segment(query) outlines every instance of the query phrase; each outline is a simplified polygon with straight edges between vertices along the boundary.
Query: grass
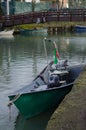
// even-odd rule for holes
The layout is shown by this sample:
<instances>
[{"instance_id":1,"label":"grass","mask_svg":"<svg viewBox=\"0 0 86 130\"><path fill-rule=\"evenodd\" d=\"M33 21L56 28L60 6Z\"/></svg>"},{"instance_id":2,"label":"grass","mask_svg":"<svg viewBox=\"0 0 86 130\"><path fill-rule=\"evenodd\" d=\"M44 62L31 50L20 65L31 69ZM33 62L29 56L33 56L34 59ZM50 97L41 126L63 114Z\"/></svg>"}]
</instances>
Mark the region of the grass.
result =
<instances>
[{"instance_id":1,"label":"grass","mask_svg":"<svg viewBox=\"0 0 86 130\"><path fill-rule=\"evenodd\" d=\"M15 30L20 29L31 29L38 28L36 29L41 28L54 27L67 27L74 26L78 24L79 25L86 25L86 23L84 22L48 22L46 23L35 24L37 23L30 24L26 24L14 26L14 28Z\"/></svg>"}]
</instances>

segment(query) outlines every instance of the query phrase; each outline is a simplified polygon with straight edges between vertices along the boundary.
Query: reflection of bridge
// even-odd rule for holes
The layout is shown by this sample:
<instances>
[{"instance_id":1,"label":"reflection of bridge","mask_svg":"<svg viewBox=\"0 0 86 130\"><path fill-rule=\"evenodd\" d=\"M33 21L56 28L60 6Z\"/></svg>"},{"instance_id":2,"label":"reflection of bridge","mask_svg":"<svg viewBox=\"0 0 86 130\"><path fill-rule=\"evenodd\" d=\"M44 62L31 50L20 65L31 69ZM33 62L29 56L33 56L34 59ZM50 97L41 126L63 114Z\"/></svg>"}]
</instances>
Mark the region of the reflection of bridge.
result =
<instances>
[{"instance_id":1,"label":"reflection of bridge","mask_svg":"<svg viewBox=\"0 0 86 130\"><path fill-rule=\"evenodd\" d=\"M3 23L4 26L11 26L23 24L37 23L38 18L40 23L46 22L57 21L80 21L85 22L86 20L86 9L81 10L79 9L76 11L68 11L64 10L66 11L51 12L47 11L48 12L35 12L24 14L13 15L7 16L0 16L0 23Z\"/></svg>"}]
</instances>

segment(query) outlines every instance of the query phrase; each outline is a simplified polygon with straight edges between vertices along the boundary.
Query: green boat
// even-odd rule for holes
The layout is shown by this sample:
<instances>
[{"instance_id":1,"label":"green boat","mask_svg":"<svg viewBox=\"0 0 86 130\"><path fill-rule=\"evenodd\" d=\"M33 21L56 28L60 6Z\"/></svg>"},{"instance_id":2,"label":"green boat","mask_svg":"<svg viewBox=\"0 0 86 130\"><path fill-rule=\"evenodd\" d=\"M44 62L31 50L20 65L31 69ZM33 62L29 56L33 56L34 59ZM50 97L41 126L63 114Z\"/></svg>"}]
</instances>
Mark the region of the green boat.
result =
<instances>
[{"instance_id":1,"label":"green boat","mask_svg":"<svg viewBox=\"0 0 86 130\"><path fill-rule=\"evenodd\" d=\"M50 64L39 74L36 79L32 81L32 83L17 91L9 95L9 100L10 98L9 106L12 103L14 103L19 110L22 115L27 119L37 115L40 114L40 113L50 109L55 106L58 106L59 102L60 103L67 93L69 93L72 88L73 85L75 80L78 76L84 67L84 65L77 65L69 67L69 66L64 70L60 68L60 70L54 70L50 76L48 73ZM59 74L59 83L56 81L54 80L57 80L57 78ZM49 80L51 81L49 84Z\"/></svg>"},{"instance_id":2,"label":"green boat","mask_svg":"<svg viewBox=\"0 0 86 130\"><path fill-rule=\"evenodd\" d=\"M50 62L36 78L28 85L17 91L12 93L8 96L10 100L9 102L9 106L14 103L22 115L27 119L35 116L43 112L47 111L52 108L56 107L62 100L71 90L74 83L74 82L79 75L83 69L85 65L83 64L79 64L71 65L70 63L64 64L67 62L65 61L59 61L59 63L57 64L52 63L54 62Z\"/></svg>"}]
</instances>

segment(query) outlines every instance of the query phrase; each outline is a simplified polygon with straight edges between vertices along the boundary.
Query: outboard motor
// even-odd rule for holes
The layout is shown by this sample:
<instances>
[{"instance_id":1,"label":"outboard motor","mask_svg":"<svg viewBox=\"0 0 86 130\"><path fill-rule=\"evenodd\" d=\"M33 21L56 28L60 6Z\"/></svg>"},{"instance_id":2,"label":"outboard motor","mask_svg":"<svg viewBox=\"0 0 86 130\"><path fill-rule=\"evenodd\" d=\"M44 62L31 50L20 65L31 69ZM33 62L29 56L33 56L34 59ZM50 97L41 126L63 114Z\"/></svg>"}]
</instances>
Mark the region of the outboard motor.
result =
<instances>
[{"instance_id":1,"label":"outboard motor","mask_svg":"<svg viewBox=\"0 0 86 130\"><path fill-rule=\"evenodd\" d=\"M60 83L59 78L59 76L55 74L53 74L49 76L49 80L48 87L50 88L54 87L58 87Z\"/></svg>"}]
</instances>

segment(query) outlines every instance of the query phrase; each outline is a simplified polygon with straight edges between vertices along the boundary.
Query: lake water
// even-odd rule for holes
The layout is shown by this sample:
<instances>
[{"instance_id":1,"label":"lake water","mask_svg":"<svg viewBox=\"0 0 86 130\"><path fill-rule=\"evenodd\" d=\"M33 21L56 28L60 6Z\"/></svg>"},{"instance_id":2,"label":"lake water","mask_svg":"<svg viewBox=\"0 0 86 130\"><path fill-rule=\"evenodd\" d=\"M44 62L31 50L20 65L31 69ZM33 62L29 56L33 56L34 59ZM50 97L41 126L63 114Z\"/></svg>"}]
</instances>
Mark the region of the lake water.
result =
<instances>
[{"instance_id":1,"label":"lake water","mask_svg":"<svg viewBox=\"0 0 86 130\"><path fill-rule=\"evenodd\" d=\"M7 105L9 100L8 97L9 93L16 90L21 88L26 85L30 83L36 76L45 66L47 63L44 48L43 40L44 36L24 36L16 35L16 36L9 38L0 38L0 130L45 130L45 129L50 118L52 114L53 110L39 115L38 116L28 120L25 120L19 113L14 104L10 110L9 109ZM48 38L56 41L60 55L61 59L68 59L71 63L72 65L72 62L80 62L78 63L85 62L86 64L86 34L84 33L82 34L75 34L55 35L51 35L47 36ZM50 42L46 42L47 53L48 57L47 55L48 62L52 60L53 58L53 44Z\"/></svg>"}]
</instances>

